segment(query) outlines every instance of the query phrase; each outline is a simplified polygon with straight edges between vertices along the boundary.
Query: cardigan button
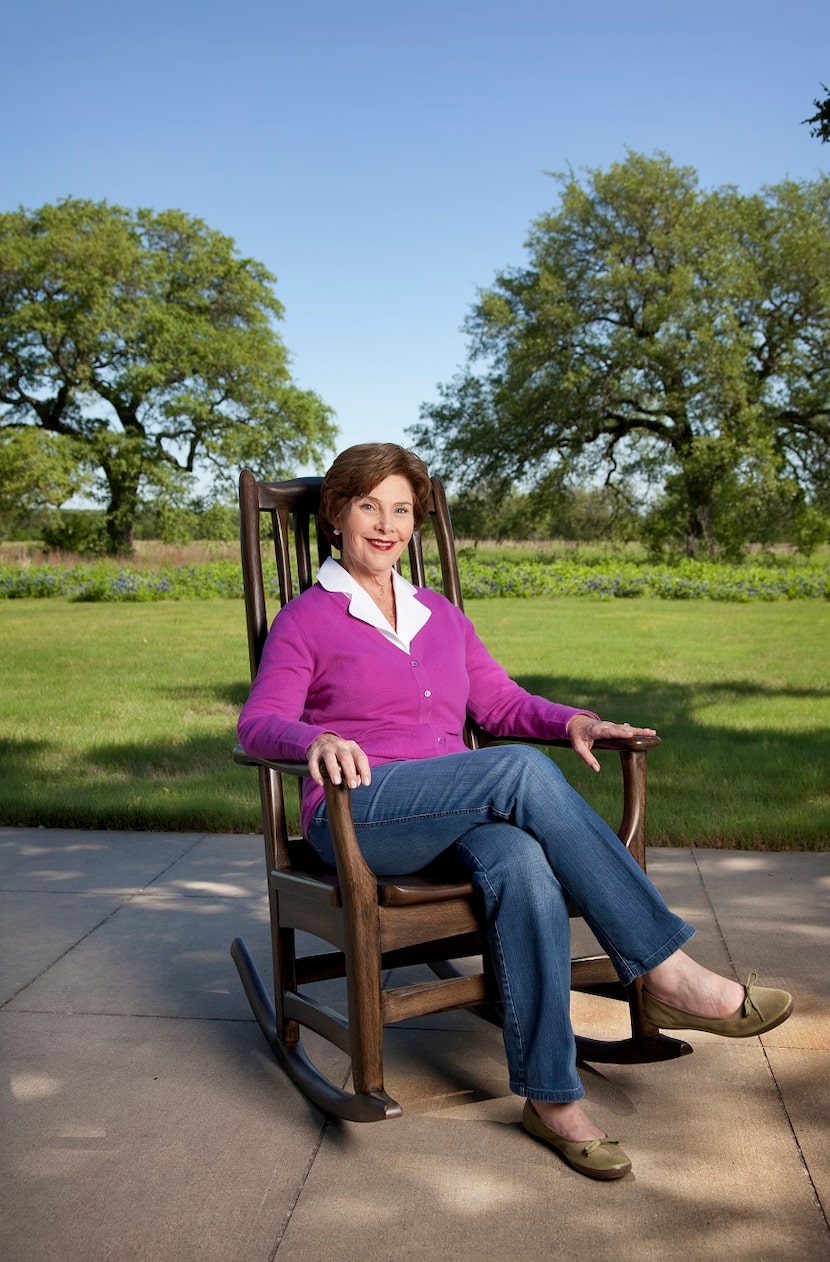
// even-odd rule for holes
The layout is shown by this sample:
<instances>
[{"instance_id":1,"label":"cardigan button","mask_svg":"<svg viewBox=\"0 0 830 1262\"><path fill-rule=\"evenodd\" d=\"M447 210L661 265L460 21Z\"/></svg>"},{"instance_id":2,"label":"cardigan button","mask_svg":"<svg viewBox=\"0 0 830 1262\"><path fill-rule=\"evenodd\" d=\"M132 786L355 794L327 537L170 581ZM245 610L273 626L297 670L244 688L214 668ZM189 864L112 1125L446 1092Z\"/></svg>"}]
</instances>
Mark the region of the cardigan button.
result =
<instances>
[{"instance_id":1,"label":"cardigan button","mask_svg":"<svg viewBox=\"0 0 830 1262\"><path fill-rule=\"evenodd\" d=\"M429 698L432 694L430 689L426 689L423 694L425 698Z\"/></svg>"}]
</instances>

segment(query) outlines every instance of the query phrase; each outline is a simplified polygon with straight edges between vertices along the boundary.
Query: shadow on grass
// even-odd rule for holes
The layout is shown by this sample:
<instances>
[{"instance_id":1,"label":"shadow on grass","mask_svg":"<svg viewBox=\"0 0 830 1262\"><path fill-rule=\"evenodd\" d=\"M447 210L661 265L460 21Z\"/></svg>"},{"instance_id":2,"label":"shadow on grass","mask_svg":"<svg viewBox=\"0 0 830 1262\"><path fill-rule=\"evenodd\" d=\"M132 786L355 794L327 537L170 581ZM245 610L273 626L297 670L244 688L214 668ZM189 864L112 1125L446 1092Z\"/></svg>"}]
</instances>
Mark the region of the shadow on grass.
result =
<instances>
[{"instance_id":1,"label":"shadow on grass","mask_svg":"<svg viewBox=\"0 0 830 1262\"><path fill-rule=\"evenodd\" d=\"M224 685L192 683L188 682L172 688L159 689L159 695L178 701L184 701L196 706L201 703L206 707L215 708L217 702L232 707L235 713L241 709L248 696L250 686L249 682L231 683Z\"/></svg>"},{"instance_id":2,"label":"shadow on grass","mask_svg":"<svg viewBox=\"0 0 830 1262\"><path fill-rule=\"evenodd\" d=\"M73 758L45 741L0 742L0 822L4 825L173 831L254 832L260 831L259 798L256 773L232 762L233 739L231 734L195 736L154 743L124 741L98 744ZM45 773L53 754L54 774Z\"/></svg>"},{"instance_id":3,"label":"shadow on grass","mask_svg":"<svg viewBox=\"0 0 830 1262\"><path fill-rule=\"evenodd\" d=\"M761 682L719 680L708 683L698 681L688 687L677 683L665 684L646 676L627 686L620 685L598 688L595 681L584 681L574 677L528 674L515 676L517 682L528 691L553 698L566 698L570 704L589 704L618 707L635 706L640 712L640 718L645 726L649 713L657 712L661 718L687 724L691 693L699 701L701 697L721 702L733 699L782 699L828 701L828 689L826 685L804 688L789 686L782 688Z\"/></svg>"},{"instance_id":4,"label":"shadow on grass","mask_svg":"<svg viewBox=\"0 0 830 1262\"><path fill-rule=\"evenodd\" d=\"M719 846L732 848L827 849L828 790L825 769L830 763L830 728L794 733L769 728L758 730L703 725L697 717L702 705L761 698L818 700L827 697L824 689L780 689L767 685L724 681L707 685L662 684L646 677L625 686L600 690L584 679L522 674L518 679L529 691L566 699L610 717L656 726L664 744L650 756L649 844ZM233 720L226 734L176 735L162 742L97 741L73 759L54 747L55 775L48 774L50 745L42 740L0 742L0 821L4 824L230 832L254 832L259 830L259 803L256 773L232 763ZM567 750L554 755L570 780L616 828L620 804L619 779L613 772L615 755L602 756L604 774L597 777ZM236 713L247 695L247 684L209 685L188 683L174 692L185 708L215 710L217 702Z\"/></svg>"},{"instance_id":5,"label":"shadow on grass","mask_svg":"<svg viewBox=\"0 0 830 1262\"><path fill-rule=\"evenodd\" d=\"M650 798L648 802L648 841L659 846L698 846L763 849L826 849L830 799L825 770L830 763L830 727L804 726L798 732L784 731L772 721L763 729L700 721L701 708L716 707L724 714L749 702L757 713L758 703L768 702L778 712L782 702L806 710L827 700L826 688L784 688L743 680L722 680L685 686L644 678L599 689L587 680L525 673L516 677L524 689L550 697L565 697L606 717L657 728L663 744L650 757ZM556 751L555 758L572 783L615 828L618 822L618 779L611 773L615 756L601 756L604 774L598 777L567 751Z\"/></svg>"},{"instance_id":6,"label":"shadow on grass","mask_svg":"<svg viewBox=\"0 0 830 1262\"><path fill-rule=\"evenodd\" d=\"M827 849L830 802L826 771L830 761L830 727L806 729L796 733L771 725L763 730L703 723L699 716L709 706L740 706L742 701L826 702L827 688L780 688L760 682L722 681L686 686L645 679L601 690L585 680L524 673L516 678L529 691L552 697L565 697L606 717L657 728L663 744L649 756L648 836L650 844L719 846L724 848ZM555 758L570 780L615 827L618 822L618 778L607 774L616 762L613 754L600 757L605 774L598 777L567 751L556 751Z\"/></svg>"}]
</instances>

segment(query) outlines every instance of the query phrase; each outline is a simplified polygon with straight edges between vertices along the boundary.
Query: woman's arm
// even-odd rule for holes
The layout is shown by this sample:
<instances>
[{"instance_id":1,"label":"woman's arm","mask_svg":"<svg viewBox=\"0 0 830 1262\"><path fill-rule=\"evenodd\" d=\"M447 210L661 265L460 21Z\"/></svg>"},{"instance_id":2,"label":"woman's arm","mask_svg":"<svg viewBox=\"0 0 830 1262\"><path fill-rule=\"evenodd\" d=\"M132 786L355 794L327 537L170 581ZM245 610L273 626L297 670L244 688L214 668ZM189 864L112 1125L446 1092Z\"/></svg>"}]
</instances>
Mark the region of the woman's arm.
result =
<instances>
[{"instance_id":1,"label":"woman's arm","mask_svg":"<svg viewBox=\"0 0 830 1262\"><path fill-rule=\"evenodd\" d=\"M237 728L238 739L245 752L253 757L306 761L306 753L313 741L325 732L325 727L303 721L308 692L316 671L315 657L303 631L303 612L286 605L272 623L264 648L258 672L239 717Z\"/></svg>"},{"instance_id":2,"label":"woman's arm","mask_svg":"<svg viewBox=\"0 0 830 1262\"><path fill-rule=\"evenodd\" d=\"M358 744L305 719L309 692L314 681L331 663L320 662L305 630L309 614L305 603L285 607L276 617L268 635L257 675L238 721L238 738L245 752L255 757L307 762L312 780L322 786L325 774L337 785L344 776L351 789L370 782L371 774L367 757Z\"/></svg>"}]
</instances>

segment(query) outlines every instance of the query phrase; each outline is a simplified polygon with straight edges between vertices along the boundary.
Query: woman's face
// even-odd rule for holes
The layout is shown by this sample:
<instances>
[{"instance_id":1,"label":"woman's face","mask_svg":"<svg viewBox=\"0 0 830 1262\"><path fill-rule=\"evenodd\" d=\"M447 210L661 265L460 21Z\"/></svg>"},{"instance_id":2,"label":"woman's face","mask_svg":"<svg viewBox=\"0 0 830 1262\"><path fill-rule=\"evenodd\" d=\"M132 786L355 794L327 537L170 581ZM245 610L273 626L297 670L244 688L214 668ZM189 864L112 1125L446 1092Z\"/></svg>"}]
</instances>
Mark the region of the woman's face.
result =
<instances>
[{"instance_id":1,"label":"woman's face","mask_svg":"<svg viewBox=\"0 0 830 1262\"><path fill-rule=\"evenodd\" d=\"M345 569L360 582L367 580L375 584L389 577L392 569L407 546L414 531L414 492L407 478L397 475L390 475L375 486L367 495L355 498L334 524L341 531L341 560Z\"/></svg>"}]
</instances>

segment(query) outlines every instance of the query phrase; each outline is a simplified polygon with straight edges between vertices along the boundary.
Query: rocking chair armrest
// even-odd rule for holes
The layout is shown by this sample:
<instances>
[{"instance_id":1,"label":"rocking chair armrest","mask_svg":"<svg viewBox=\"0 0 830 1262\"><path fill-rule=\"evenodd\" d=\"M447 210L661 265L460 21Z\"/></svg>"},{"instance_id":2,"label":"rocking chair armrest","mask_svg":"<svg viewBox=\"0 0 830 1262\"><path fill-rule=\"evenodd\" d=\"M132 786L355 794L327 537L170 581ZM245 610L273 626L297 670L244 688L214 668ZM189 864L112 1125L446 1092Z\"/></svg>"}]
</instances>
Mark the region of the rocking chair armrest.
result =
<instances>
[{"instance_id":1,"label":"rocking chair armrest","mask_svg":"<svg viewBox=\"0 0 830 1262\"><path fill-rule=\"evenodd\" d=\"M593 742L593 749L618 751L622 752L629 751L636 752L647 751L661 745L661 739L656 736L611 737L598 739ZM487 732L481 731L478 736L482 746L497 744L529 744L546 747L571 748L571 741L566 738L555 738L544 740L533 738L499 737Z\"/></svg>"},{"instance_id":2,"label":"rocking chair armrest","mask_svg":"<svg viewBox=\"0 0 830 1262\"><path fill-rule=\"evenodd\" d=\"M293 775L301 778L310 775L307 763L287 760L274 760L257 757L246 754L238 744L233 751L233 759L238 765L261 767L276 771L281 774Z\"/></svg>"},{"instance_id":3,"label":"rocking chair armrest","mask_svg":"<svg viewBox=\"0 0 830 1262\"><path fill-rule=\"evenodd\" d=\"M619 751L646 752L651 749L657 748L661 743L661 738L654 736L610 737L597 739L593 743L594 749L614 750ZM570 747L570 741L566 740L562 742L564 747Z\"/></svg>"}]
</instances>

